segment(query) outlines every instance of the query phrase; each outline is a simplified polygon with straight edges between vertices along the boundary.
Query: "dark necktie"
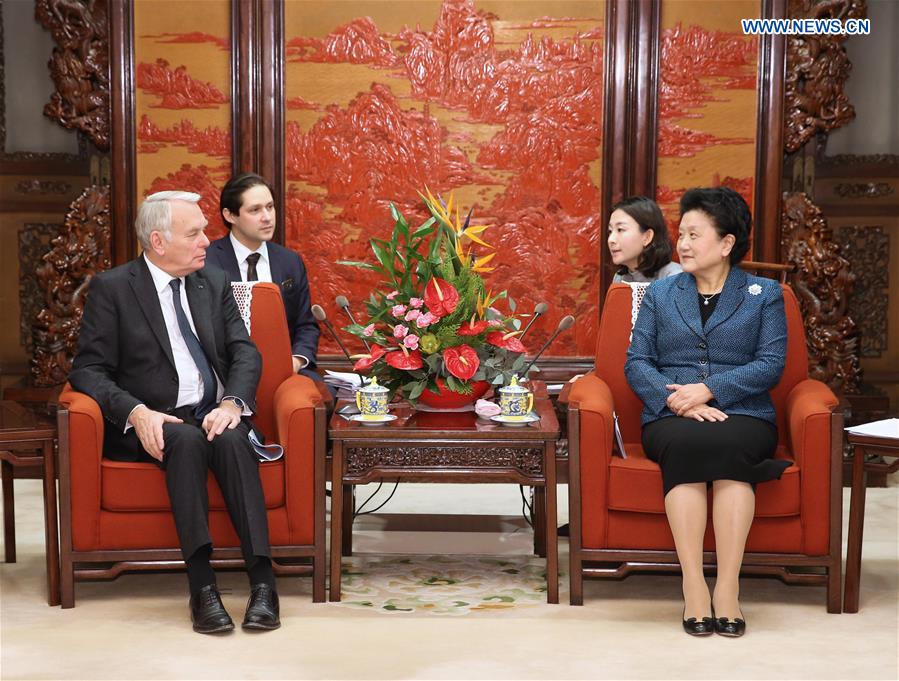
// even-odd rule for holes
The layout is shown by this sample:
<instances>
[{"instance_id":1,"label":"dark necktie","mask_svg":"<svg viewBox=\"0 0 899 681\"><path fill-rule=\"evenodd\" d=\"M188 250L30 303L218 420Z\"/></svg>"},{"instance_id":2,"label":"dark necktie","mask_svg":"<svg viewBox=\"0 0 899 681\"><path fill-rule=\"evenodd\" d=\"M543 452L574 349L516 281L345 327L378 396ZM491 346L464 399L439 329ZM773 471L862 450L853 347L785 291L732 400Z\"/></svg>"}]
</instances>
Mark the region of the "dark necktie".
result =
<instances>
[{"instance_id":1,"label":"dark necktie","mask_svg":"<svg viewBox=\"0 0 899 681\"><path fill-rule=\"evenodd\" d=\"M258 281L257 264L261 256L259 253L251 253L246 257L247 267L247 281Z\"/></svg>"},{"instance_id":2,"label":"dark necktie","mask_svg":"<svg viewBox=\"0 0 899 681\"><path fill-rule=\"evenodd\" d=\"M195 418L202 419L214 407L217 390L217 384L213 369L197 337L191 328L181 302L180 293L181 284L180 279L174 279L169 282L173 292L173 300L176 317L180 331L190 354L195 363L203 381L203 394L200 402L195 409Z\"/></svg>"}]
</instances>

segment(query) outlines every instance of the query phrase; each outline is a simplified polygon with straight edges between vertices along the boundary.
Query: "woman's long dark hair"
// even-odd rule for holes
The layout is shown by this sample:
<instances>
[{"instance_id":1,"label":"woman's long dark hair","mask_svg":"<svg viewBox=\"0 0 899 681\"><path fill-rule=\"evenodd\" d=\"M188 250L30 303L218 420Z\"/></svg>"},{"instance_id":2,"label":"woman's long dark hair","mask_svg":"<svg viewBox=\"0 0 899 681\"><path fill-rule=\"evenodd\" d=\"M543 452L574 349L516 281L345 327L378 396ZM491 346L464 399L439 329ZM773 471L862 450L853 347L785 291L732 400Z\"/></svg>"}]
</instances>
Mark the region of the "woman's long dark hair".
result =
<instances>
[{"instance_id":1,"label":"woman's long dark hair","mask_svg":"<svg viewBox=\"0 0 899 681\"><path fill-rule=\"evenodd\" d=\"M638 269L646 278L653 278L658 271L671 262L672 258L672 245L665 220L660 208L655 201L644 196L633 196L625 199L614 205L611 212L622 210L637 222L642 233L652 228L653 232L653 239L642 252L638 262ZM618 274L627 274L629 270L626 266L622 266L617 270Z\"/></svg>"}]
</instances>

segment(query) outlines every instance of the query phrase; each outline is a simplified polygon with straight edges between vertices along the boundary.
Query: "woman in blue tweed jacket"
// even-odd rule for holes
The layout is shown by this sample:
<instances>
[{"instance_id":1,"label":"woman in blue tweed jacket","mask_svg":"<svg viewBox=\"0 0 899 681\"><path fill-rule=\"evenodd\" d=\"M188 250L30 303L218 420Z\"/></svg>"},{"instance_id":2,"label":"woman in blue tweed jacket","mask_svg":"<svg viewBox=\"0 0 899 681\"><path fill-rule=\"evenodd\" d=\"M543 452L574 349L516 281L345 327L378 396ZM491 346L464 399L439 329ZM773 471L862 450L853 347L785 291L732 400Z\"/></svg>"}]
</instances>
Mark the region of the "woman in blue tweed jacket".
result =
<instances>
[{"instance_id":1,"label":"woman in blue tweed jacket","mask_svg":"<svg viewBox=\"0 0 899 681\"><path fill-rule=\"evenodd\" d=\"M772 459L778 440L774 408L768 392L782 375L787 340L783 296L777 282L747 274L736 266L748 252L752 218L748 207L739 194L729 188L691 189L680 200L681 219L677 247L683 273L654 282L647 290L633 332L625 372L630 385L644 403L642 441L647 457L661 465L666 511L682 570L685 607L682 626L689 634L739 636L746 630L739 602L739 576L746 539L754 516L754 484L779 477L790 462ZM713 486L713 517L718 571L714 592L711 598L703 573L703 536L707 526L707 485Z\"/></svg>"}]
</instances>

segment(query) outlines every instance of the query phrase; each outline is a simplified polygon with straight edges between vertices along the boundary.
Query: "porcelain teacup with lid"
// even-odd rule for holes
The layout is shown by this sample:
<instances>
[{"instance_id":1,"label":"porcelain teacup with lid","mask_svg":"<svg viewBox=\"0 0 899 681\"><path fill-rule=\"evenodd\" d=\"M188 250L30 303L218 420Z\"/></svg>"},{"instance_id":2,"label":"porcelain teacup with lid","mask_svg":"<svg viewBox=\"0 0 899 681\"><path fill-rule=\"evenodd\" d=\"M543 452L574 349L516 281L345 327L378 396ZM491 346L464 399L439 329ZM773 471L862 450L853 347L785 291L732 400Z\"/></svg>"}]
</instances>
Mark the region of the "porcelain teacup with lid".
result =
<instances>
[{"instance_id":1,"label":"porcelain teacup with lid","mask_svg":"<svg viewBox=\"0 0 899 681\"><path fill-rule=\"evenodd\" d=\"M499 401L502 416L524 416L528 414L532 411L534 402L534 396L532 392L525 387L519 384L519 380L517 375L513 375L510 384L499 389L500 396Z\"/></svg>"},{"instance_id":2,"label":"porcelain teacup with lid","mask_svg":"<svg viewBox=\"0 0 899 681\"><path fill-rule=\"evenodd\" d=\"M356 405L360 412L364 416L383 416L388 413L389 391L387 387L378 384L376 377L372 377L369 383L359 388L356 392Z\"/></svg>"}]
</instances>

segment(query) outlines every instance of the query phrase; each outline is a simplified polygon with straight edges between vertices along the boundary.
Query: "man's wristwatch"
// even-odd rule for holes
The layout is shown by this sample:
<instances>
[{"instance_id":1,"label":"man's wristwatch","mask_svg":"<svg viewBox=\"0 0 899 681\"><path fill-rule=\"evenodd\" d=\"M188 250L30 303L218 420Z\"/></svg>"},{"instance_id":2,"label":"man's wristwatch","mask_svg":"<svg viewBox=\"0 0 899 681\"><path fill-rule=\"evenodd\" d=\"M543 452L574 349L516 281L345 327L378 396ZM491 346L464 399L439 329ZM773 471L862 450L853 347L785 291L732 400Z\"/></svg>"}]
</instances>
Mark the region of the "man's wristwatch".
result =
<instances>
[{"instance_id":1,"label":"man's wristwatch","mask_svg":"<svg viewBox=\"0 0 899 681\"><path fill-rule=\"evenodd\" d=\"M222 399L222 402L228 401L233 403L239 410L242 414L246 410L246 406L244 402L239 398L231 396Z\"/></svg>"}]
</instances>

